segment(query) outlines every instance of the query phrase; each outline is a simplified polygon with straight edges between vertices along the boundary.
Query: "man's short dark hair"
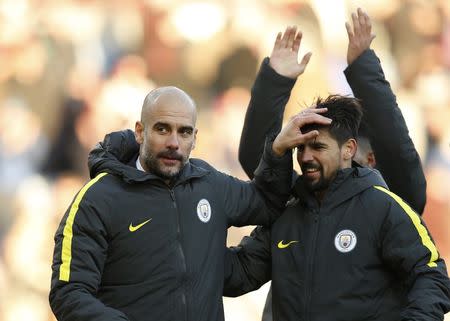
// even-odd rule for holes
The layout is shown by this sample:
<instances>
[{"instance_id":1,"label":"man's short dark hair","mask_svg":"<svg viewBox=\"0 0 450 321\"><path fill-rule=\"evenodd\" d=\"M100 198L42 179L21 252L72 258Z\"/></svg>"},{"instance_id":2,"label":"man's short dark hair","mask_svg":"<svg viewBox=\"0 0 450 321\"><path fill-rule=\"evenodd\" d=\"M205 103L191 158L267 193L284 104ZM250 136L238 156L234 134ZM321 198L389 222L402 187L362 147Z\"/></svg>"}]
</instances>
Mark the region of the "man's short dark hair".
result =
<instances>
[{"instance_id":1,"label":"man's short dark hair","mask_svg":"<svg viewBox=\"0 0 450 321\"><path fill-rule=\"evenodd\" d=\"M318 125L314 124L301 127L302 132L306 132L317 129L327 129L332 137L336 140L339 146L340 146L350 138L357 139L358 135L358 128L359 128L362 116L362 107L359 99L340 95L330 95L325 99L317 98L314 104L317 108L328 108L327 112L323 113L322 115L333 120L330 125Z\"/></svg>"}]
</instances>

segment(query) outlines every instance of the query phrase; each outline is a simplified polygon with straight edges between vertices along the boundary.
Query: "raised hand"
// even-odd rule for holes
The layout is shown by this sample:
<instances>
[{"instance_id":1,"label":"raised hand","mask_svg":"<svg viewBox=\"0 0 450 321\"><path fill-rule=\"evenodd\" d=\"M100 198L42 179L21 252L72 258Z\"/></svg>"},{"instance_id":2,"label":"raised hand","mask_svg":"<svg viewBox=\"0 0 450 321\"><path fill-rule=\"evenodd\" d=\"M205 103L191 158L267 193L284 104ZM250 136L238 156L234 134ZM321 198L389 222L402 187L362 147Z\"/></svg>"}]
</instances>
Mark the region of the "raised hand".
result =
<instances>
[{"instance_id":1,"label":"raised hand","mask_svg":"<svg viewBox=\"0 0 450 321\"><path fill-rule=\"evenodd\" d=\"M302 31L297 32L297 28L296 25L291 27L287 27L284 33L279 32L275 41L273 49L270 58L270 66L280 75L294 79L303 73L309 61L312 53L308 52L303 57L299 65L298 60L298 55L302 37Z\"/></svg>"},{"instance_id":2,"label":"raised hand","mask_svg":"<svg viewBox=\"0 0 450 321\"><path fill-rule=\"evenodd\" d=\"M302 133L301 128L302 127L309 124L328 125L331 123L331 119L319 114L326 112L328 108L319 108L311 107L304 110L291 118L289 122L283 127L281 131L275 139L272 146L272 149L275 155L280 156L284 155L287 150L294 148L299 145L303 144L319 135L318 130L313 130L306 133Z\"/></svg>"},{"instance_id":3,"label":"raised hand","mask_svg":"<svg viewBox=\"0 0 450 321\"><path fill-rule=\"evenodd\" d=\"M349 40L347 54L347 61L349 65L357 58L367 49L369 49L372 41L376 36L372 32L372 27L370 17L360 8L358 8L356 13L353 12L351 16L352 17L353 29L347 21L345 24Z\"/></svg>"}]
</instances>

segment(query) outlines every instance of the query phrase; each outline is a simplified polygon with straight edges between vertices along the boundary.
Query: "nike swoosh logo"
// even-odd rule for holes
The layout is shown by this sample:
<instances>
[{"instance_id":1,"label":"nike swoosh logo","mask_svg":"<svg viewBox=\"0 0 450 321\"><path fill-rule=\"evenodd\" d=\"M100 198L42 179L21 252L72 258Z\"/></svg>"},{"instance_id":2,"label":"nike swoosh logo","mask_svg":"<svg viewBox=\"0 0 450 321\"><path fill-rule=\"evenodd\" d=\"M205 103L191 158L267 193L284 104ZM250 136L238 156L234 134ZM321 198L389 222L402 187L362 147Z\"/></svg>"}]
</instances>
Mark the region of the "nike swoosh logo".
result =
<instances>
[{"instance_id":1,"label":"nike swoosh logo","mask_svg":"<svg viewBox=\"0 0 450 321\"><path fill-rule=\"evenodd\" d=\"M283 240L282 240L277 244L278 248L283 249L288 247L292 244L299 242L297 241L291 241L285 244L284 245Z\"/></svg>"},{"instance_id":2,"label":"nike swoosh logo","mask_svg":"<svg viewBox=\"0 0 450 321\"><path fill-rule=\"evenodd\" d=\"M134 232L136 231L146 224L152 220L152 218L149 219L135 226L131 225L133 224L131 222L129 226L129 230L130 232Z\"/></svg>"}]
</instances>

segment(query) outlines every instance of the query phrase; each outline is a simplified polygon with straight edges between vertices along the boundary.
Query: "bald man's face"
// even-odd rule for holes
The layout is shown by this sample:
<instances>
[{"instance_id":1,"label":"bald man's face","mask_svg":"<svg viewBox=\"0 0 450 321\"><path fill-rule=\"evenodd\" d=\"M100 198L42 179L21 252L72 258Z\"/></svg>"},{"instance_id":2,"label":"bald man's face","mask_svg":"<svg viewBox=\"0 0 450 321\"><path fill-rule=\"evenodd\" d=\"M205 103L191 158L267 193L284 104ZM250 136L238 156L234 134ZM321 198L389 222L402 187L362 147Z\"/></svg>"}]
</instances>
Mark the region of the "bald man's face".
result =
<instances>
[{"instance_id":1,"label":"bald man's face","mask_svg":"<svg viewBox=\"0 0 450 321\"><path fill-rule=\"evenodd\" d=\"M195 127L196 111L191 101L178 96L162 95L148 108L144 111L142 122L136 122L136 138L140 146L140 157L141 163L145 170L157 175L166 180L169 180L178 175L183 167L187 163L190 154L195 145L197 129Z\"/></svg>"}]
</instances>

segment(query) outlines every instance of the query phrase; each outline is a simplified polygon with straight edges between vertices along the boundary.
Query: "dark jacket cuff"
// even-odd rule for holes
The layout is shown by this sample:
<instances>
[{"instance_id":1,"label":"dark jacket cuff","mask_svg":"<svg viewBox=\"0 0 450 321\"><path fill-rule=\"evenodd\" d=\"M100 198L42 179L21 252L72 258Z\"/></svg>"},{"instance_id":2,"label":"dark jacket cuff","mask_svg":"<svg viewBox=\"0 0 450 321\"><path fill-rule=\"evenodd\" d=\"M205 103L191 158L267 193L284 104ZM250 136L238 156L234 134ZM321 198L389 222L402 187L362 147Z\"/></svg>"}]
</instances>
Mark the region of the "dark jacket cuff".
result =
<instances>
[{"instance_id":1,"label":"dark jacket cuff","mask_svg":"<svg viewBox=\"0 0 450 321\"><path fill-rule=\"evenodd\" d=\"M292 150L287 150L283 156L278 156L274 154L272 147L275 139L277 135L274 133L267 137L265 143L263 156L263 160L267 165L268 167L273 168L289 168L289 170L292 170Z\"/></svg>"},{"instance_id":2,"label":"dark jacket cuff","mask_svg":"<svg viewBox=\"0 0 450 321\"><path fill-rule=\"evenodd\" d=\"M261 64L260 71L260 77L265 80L270 82L272 86L276 86L285 87L291 90L294 85L295 85L296 79L294 79L280 75L270 66L270 60L267 56Z\"/></svg>"},{"instance_id":3,"label":"dark jacket cuff","mask_svg":"<svg viewBox=\"0 0 450 321\"><path fill-rule=\"evenodd\" d=\"M380 60L372 49L367 49L344 70L344 73L347 78L351 77L354 72L355 68L359 73L362 70L369 68L374 65L374 61L378 66L380 64Z\"/></svg>"}]
</instances>

